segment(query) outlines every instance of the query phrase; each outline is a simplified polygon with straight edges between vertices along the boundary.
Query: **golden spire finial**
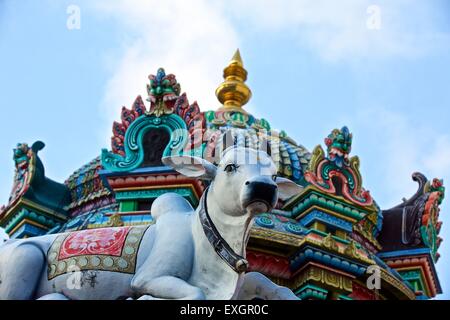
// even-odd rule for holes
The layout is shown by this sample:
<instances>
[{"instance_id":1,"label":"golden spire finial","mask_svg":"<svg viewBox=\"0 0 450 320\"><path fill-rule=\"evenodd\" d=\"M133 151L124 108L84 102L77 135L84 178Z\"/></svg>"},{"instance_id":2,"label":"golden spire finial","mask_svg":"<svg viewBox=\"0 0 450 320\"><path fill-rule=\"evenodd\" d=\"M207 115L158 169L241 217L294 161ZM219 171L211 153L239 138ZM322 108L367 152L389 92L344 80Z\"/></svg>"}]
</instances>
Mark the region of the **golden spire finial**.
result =
<instances>
[{"instance_id":1,"label":"golden spire finial","mask_svg":"<svg viewBox=\"0 0 450 320\"><path fill-rule=\"evenodd\" d=\"M247 79L247 71L244 69L242 59L239 50L238 48L229 64L224 70L223 76L225 80L216 90L216 95L218 99L223 105L222 109L243 111L242 106L246 104L250 99L252 95L251 91L245 83Z\"/></svg>"},{"instance_id":2,"label":"golden spire finial","mask_svg":"<svg viewBox=\"0 0 450 320\"><path fill-rule=\"evenodd\" d=\"M237 49L233 56L231 61L230 64L234 62L242 67L243 67L243 64L239 49Z\"/></svg>"}]
</instances>

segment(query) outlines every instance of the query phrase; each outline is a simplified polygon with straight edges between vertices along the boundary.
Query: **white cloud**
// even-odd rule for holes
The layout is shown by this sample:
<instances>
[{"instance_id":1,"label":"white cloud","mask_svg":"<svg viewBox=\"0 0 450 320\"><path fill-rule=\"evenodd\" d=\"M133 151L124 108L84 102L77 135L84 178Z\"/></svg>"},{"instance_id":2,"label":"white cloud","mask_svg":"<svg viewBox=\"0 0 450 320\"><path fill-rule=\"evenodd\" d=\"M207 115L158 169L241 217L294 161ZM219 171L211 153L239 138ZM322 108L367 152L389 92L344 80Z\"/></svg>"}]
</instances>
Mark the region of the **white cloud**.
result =
<instances>
[{"instance_id":1,"label":"white cloud","mask_svg":"<svg viewBox=\"0 0 450 320\"><path fill-rule=\"evenodd\" d=\"M450 135L445 135L443 136L439 136L435 139L433 143L433 147L431 151L427 156L427 157L424 161L424 165L432 174L436 175L443 174L450 175Z\"/></svg>"},{"instance_id":2,"label":"white cloud","mask_svg":"<svg viewBox=\"0 0 450 320\"><path fill-rule=\"evenodd\" d=\"M189 1L158 1L121 0L113 2L107 1L95 2L94 7L95 12L105 17L115 19L127 36L124 40L122 57L110 66L114 72L106 87L101 113L106 114L108 126L120 117L120 109L121 105L130 106L137 95L141 94L145 100L147 78L150 73L155 74L159 67L164 67L167 73L174 73L181 84L182 91L187 92L190 102L198 100L199 106L204 110L215 109L219 104L214 94L216 87L222 82L222 66L225 67L238 46L238 37L233 27L222 15L218 7L208 1L201 0ZM100 127L103 136L106 131Z\"/></svg>"},{"instance_id":3,"label":"white cloud","mask_svg":"<svg viewBox=\"0 0 450 320\"><path fill-rule=\"evenodd\" d=\"M450 183L450 134L436 131L430 123L415 124L409 116L377 107L363 109L352 119L348 123L355 134L353 148L356 154L365 155L361 160L365 185L383 209L399 204L402 197L408 198L414 194L418 185L411 180L411 174L416 171L423 172L429 180L436 177L444 179L444 185ZM437 268L444 294L437 299L450 299L450 278L446 271L450 266L450 240L448 236L450 232L450 223L448 223L448 211L450 207L447 192L447 196L442 205L440 220L444 222L440 235L444 240L439 250L442 257L437 264Z\"/></svg>"},{"instance_id":4,"label":"white cloud","mask_svg":"<svg viewBox=\"0 0 450 320\"><path fill-rule=\"evenodd\" d=\"M398 204L402 197L410 197L417 189L417 184L411 180L411 174L416 171L422 172L430 179L437 177L450 181L450 134L435 131L431 124L417 124L407 115L396 112L378 106L373 108L366 108L360 111L354 118L347 121L354 132L358 132L354 139L354 149L356 153L367 155L361 161L368 180L365 184L370 190L370 186L382 186L382 190L372 190L375 197L377 193L381 196L379 200L383 208Z\"/></svg>"},{"instance_id":5,"label":"white cloud","mask_svg":"<svg viewBox=\"0 0 450 320\"><path fill-rule=\"evenodd\" d=\"M112 76L106 86L101 113L107 116L104 123L107 127L98 128L101 135L109 134L112 121L119 119L121 105L130 106L137 95L146 96L145 87L149 73L155 73L158 67L163 66L167 72L176 74L178 79L191 102L197 99L202 110L214 109L219 105L213 91L222 80L221 67L227 63L234 51L248 36L257 33L291 32L293 37L313 50L324 59L335 61L350 61L371 57L415 57L442 44L449 35L438 32L438 6L424 2L396 1L345 0L339 1L314 0L231 0L219 2L203 0L186 1L102 0L94 3L85 2L98 15L116 21L123 32L122 52L119 59L110 59ZM355 131L372 133L373 140L370 146L381 158L367 161L367 169L379 165L378 161L383 157L383 169L378 169L386 190L380 191L386 205L396 204L401 196L407 196L415 191L416 186L411 180L411 173L417 170L427 171L429 175L449 174L449 149L444 148L450 144L449 136L434 132L430 126L412 127L408 117L375 107L360 113L353 121ZM367 8L372 5L378 5L381 11L381 29L377 31L367 29ZM237 29L247 27L241 34ZM247 109L256 110L250 103ZM367 150L367 154L373 154L373 150Z\"/></svg>"},{"instance_id":6,"label":"white cloud","mask_svg":"<svg viewBox=\"0 0 450 320\"><path fill-rule=\"evenodd\" d=\"M419 1L415 2L401 0L397 1L345 0L338 1L318 0L314 1L306 0L233 0L235 5L227 5L228 10L257 29L263 29L267 32L289 32L303 45L310 48L316 52L323 58L329 61L341 61L354 62L355 59L397 57L414 58L442 44L448 47L449 35L437 31L436 15L438 15L438 8L435 3ZM367 27L369 21L379 21L380 28ZM369 6L375 6L379 9L374 12L368 11Z\"/></svg>"},{"instance_id":7,"label":"white cloud","mask_svg":"<svg viewBox=\"0 0 450 320\"><path fill-rule=\"evenodd\" d=\"M337 1L315 0L238 0L218 1L196 0L192 1L122 0L113 1L101 0L83 4L83 8L87 7L100 17L113 20L119 27L122 44L120 58L108 59L112 76L106 86L101 111L106 121L97 129L101 137L105 139L105 131L109 134L112 121L118 119L121 106L130 106L138 94L146 96L145 88L148 74L155 73L158 67L163 66L168 73L175 73L182 87L182 91L187 92L191 102L197 99L202 110L215 109L218 105L213 91L222 80L221 67L225 66L236 48L248 38L254 35L287 32L305 48L310 48L317 55L328 61L343 61L354 63L360 59L380 57L415 57L446 41L449 37L436 31L435 21L436 7L423 2L412 4L407 1L391 1L347 0ZM367 7L378 3L381 11L381 30L371 30L367 28Z\"/></svg>"}]
</instances>

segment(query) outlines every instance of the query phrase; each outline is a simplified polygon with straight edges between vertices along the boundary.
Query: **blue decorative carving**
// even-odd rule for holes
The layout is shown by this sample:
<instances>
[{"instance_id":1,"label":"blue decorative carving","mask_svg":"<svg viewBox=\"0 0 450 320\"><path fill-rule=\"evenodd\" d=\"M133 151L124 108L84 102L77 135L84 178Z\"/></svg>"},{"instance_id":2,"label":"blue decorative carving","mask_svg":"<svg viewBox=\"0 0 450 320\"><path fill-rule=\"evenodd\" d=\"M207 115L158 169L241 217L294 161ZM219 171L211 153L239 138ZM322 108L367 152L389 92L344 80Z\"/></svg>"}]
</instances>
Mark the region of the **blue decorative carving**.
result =
<instances>
[{"instance_id":1,"label":"blue decorative carving","mask_svg":"<svg viewBox=\"0 0 450 320\"><path fill-rule=\"evenodd\" d=\"M148 131L154 128L161 128L167 130L171 135L170 141L164 151L163 156L181 154L183 149L187 142L188 138L188 133L186 125L182 118L174 114L158 117L154 116L143 115L134 121L126 131L124 144L125 156L113 153L105 149L102 150L102 164L105 169L114 172L128 172L136 169L144 162L143 137Z\"/></svg>"},{"instance_id":2,"label":"blue decorative carving","mask_svg":"<svg viewBox=\"0 0 450 320\"><path fill-rule=\"evenodd\" d=\"M295 224L290 222L285 225L285 230L291 233L298 235L304 235L305 233L305 228L299 224Z\"/></svg>"},{"instance_id":3,"label":"blue decorative carving","mask_svg":"<svg viewBox=\"0 0 450 320\"><path fill-rule=\"evenodd\" d=\"M328 265L331 265L337 269L356 275L360 276L366 272L367 266L361 264L345 258L335 256L312 247L307 246L303 251L296 254L291 261L291 268L295 270L308 261L313 261L321 263Z\"/></svg>"},{"instance_id":4,"label":"blue decorative carving","mask_svg":"<svg viewBox=\"0 0 450 320\"><path fill-rule=\"evenodd\" d=\"M314 210L309 213L300 219L300 222L305 226L307 226L313 222L318 220L326 224L331 225L337 228L344 230L348 232L352 232L352 223L347 221L328 214L319 210Z\"/></svg>"},{"instance_id":5,"label":"blue decorative carving","mask_svg":"<svg viewBox=\"0 0 450 320\"><path fill-rule=\"evenodd\" d=\"M257 224L262 227L269 228L271 229L275 227L275 224L272 219L267 216L263 215L259 216L255 219L256 224Z\"/></svg>"}]
</instances>

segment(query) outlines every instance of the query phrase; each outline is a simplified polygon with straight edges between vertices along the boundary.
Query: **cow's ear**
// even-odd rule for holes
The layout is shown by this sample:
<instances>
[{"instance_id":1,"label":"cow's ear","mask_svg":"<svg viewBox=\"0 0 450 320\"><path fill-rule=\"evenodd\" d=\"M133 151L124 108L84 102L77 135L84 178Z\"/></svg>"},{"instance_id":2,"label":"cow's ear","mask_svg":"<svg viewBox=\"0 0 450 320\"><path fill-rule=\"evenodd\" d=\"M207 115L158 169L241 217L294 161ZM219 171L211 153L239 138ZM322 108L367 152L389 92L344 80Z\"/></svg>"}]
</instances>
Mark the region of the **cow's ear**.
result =
<instances>
[{"instance_id":1,"label":"cow's ear","mask_svg":"<svg viewBox=\"0 0 450 320\"><path fill-rule=\"evenodd\" d=\"M289 199L294 196L299 194L303 191L303 187L302 187L290 180L285 178L277 177L276 180L278 187L279 198L284 201Z\"/></svg>"},{"instance_id":2,"label":"cow's ear","mask_svg":"<svg viewBox=\"0 0 450 320\"><path fill-rule=\"evenodd\" d=\"M197 178L208 180L214 179L217 170L215 165L203 159L198 157L184 156L169 156L167 157L163 157L162 160L163 164L172 168L182 174L188 177Z\"/></svg>"}]
</instances>

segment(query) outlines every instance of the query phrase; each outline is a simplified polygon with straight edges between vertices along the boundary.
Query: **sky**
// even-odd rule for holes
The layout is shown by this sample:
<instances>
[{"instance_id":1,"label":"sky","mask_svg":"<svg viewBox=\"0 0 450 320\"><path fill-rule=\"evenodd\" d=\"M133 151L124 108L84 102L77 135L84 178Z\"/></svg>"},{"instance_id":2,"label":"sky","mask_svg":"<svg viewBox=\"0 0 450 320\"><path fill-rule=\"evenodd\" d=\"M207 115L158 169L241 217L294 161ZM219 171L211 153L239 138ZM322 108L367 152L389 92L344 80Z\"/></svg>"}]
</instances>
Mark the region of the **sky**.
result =
<instances>
[{"instance_id":1,"label":"sky","mask_svg":"<svg viewBox=\"0 0 450 320\"><path fill-rule=\"evenodd\" d=\"M101 148L109 148L112 122L120 119L121 106L130 107L137 95L146 96L147 77L163 66L168 73L174 73L191 102L197 100L202 111L220 107L214 93L222 78L222 71L238 47L250 76L247 82L254 96L244 109L269 121L273 128L286 131L290 137L311 150L333 129L347 124L354 136L352 154L360 156L364 184L382 208L389 208L415 193L417 185L410 179L413 172L420 171L430 178L438 177L450 182L450 2L443 0L340 0L245 0L212 1L208 0L177 1L99 0L21 0L0 0L0 204L6 204L12 183L14 168L11 151L18 142L44 141L47 147L40 153L48 177L62 182L74 171L100 154ZM442 206L441 258L437 266L444 292L439 298L450 300L450 225L448 197Z\"/></svg>"}]
</instances>

